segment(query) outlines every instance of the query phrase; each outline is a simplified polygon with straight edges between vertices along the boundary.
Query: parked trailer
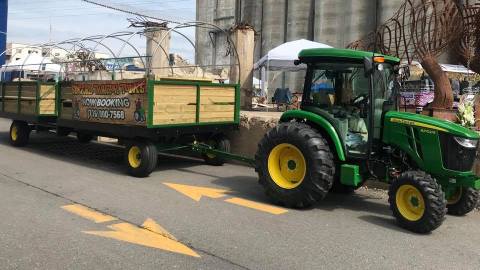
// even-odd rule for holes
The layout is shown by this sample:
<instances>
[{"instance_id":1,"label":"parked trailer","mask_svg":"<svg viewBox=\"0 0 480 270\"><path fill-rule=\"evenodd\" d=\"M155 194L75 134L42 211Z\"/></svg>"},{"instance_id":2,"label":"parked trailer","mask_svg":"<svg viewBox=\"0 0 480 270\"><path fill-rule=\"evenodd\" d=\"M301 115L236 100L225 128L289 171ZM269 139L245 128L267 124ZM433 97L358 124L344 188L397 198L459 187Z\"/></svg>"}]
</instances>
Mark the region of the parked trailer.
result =
<instances>
[{"instance_id":1,"label":"parked trailer","mask_svg":"<svg viewBox=\"0 0 480 270\"><path fill-rule=\"evenodd\" d=\"M138 177L146 177L156 168L158 152L186 149L201 154L207 163L213 165L222 165L225 158L253 162L249 159L229 154L230 143L225 135L227 131L237 129L239 124L240 99L239 86L235 84L221 84L201 81L151 80L141 79L140 80L100 81L48 83L38 82L11 82L2 84L0 89L0 117L9 118L13 120L10 130L10 142L17 147L27 145L31 130L55 130L59 136L66 136L73 132L81 143L90 142L96 135L117 138L125 147L125 163L130 175Z\"/></svg>"}]
</instances>

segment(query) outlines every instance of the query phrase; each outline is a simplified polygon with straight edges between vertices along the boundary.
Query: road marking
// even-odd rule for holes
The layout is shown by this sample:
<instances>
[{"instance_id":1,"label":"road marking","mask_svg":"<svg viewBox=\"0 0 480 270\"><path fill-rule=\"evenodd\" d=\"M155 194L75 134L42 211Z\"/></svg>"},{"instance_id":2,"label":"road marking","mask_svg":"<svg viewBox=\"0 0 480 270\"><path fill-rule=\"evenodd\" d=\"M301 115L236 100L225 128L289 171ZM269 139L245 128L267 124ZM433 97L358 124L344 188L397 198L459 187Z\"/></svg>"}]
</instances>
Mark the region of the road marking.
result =
<instances>
[{"instance_id":1,"label":"road marking","mask_svg":"<svg viewBox=\"0 0 480 270\"><path fill-rule=\"evenodd\" d=\"M178 184L168 183L163 183L166 185L180 193L181 193L194 200L199 202L202 196L208 197L213 199L217 199L225 197L232 191L226 190L194 186ZM241 206L275 215L286 214L288 210L281 208L268 205L240 198L233 197L235 198L226 199L225 202Z\"/></svg>"},{"instance_id":2,"label":"road marking","mask_svg":"<svg viewBox=\"0 0 480 270\"><path fill-rule=\"evenodd\" d=\"M148 218L144 222L141 227L125 222L120 223L107 226L111 231L83 231L83 233L117 240L139 245L163 250L186 255L199 258L201 256L187 246L181 243L170 233L152 219ZM61 208L69 212L98 223L100 223L119 220L117 218L101 213L87 207L78 204L62 206Z\"/></svg>"},{"instance_id":3,"label":"road marking","mask_svg":"<svg viewBox=\"0 0 480 270\"><path fill-rule=\"evenodd\" d=\"M112 225L107 226L113 231L84 231L84 233L113 239L139 245L173 252L199 258L200 256L194 251L185 245L177 241L152 231L127 223L121 223Z\"/></svg>"},{"instance_id":4,"label":"road marking","mask_svg":"<svg viewBox=\"0 0 480 270\"><path fill-rule=\"evenodd\" d=\"M278 215L283 214L288 212L288 210L281 208L261 203L255 202L249 200L233 197L235 198L228 199L224 201L230 203L235 204L241 206L246 207L265 212L275 215Z\"/></svg>"},{"instance_id":5,"label":"road marking","mask_svg":"<svg viewBox=\"0 0 480 270\"><path fill-rule=\"evenodd\" d=\"M72 204L74 205L70 205L62 206L62 209L82 217L93 221L96 223L101 223L113 221L117 220L117 218L101 213L95 211L91 209L81 205L77 204Z\"/></svg>"},{"instance_id":6,"label":"road marking","mask_svg":"<svg viewBox=\"0 0 480 270\"><path fill-rule=\"evenodd\" d=\"M164 184L177 191L185 195L198 202L199 202L202 196L203 196L215 199L221 198L226 196L226 193L230 192L227 190L225 190L210 188L201 187L185 185L169 183L164 183Z\"/></svg>"},{"instance_id":7,"label":"road marking","mask_svg":"<svg viewBox=\"0 0 480 270\"><path fill-rule=\"evenodd\" d=\"M161 234L171 239L178 241L175 237L153 220L149 218L140 226L155 233Z\"/></svg>"}]
</instances>

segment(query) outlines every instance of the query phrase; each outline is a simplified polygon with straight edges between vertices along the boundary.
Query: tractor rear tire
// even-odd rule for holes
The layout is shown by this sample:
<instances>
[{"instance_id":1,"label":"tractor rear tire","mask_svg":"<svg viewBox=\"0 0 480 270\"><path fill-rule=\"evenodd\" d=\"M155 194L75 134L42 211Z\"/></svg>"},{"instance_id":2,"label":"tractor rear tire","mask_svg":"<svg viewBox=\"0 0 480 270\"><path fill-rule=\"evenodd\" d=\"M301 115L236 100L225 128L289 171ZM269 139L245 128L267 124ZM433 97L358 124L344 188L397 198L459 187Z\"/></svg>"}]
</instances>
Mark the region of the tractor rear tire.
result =
<instances>
[{"instance_id":1,"label":"tractor rear tire","mask_svg":"<svg viewBox=\"0 0 480 270\"><path fill-rule=\"evenodd\" d=\"M448 214L459 216L463 216L467 214L475 209L479 202L480 195L479 191L469 187L470 188L460 188L459 193L456 198L448 200L447 206Z\"/></svg>"},{"instance_id":2,"label":"tractor rear tire","mask_svg":"<svg viewBox=\"0 0 480 270\"><path fill-rule=\"evenodd\" d=\"M259 182L264 187L266 195L275 203L295 208L305 208L310 207L325 197L332 186L335 175L335 168L333 155L328 143L322 135L309 125L303 123L293 122L281 123L275 128L269 131L259 143L257 152L255 156L256 170L259 176Z\"/></svg>"},{"instance_id":3,"label":"tractor rear tire","mask_svg":"<svg viewBox=\"0 0 480 270\"><path fill-rule=\"evenodd\" d=\"M208 141L207 143L215 149L218 150L229 153L231 148L230 140L223 135L218 135L209 140ZM206 164L214 166L222 166L225 162L225 160L213 154L203 154L202 156Z\"/></svg>"},{"instance_id":4,"label":"tractor rear tire","mask_svg":"<svg viewBox=\"0 0 480 270\"><path fill-rule=\"evenodd\" d=\"M28 144L30 134L31 130L27 123L22 121L16 121L16 120L11 123L9 137L10 144L16 147L22 147Z\"/></svg>"},{"instance_id":5,"label":"tractor rear tire","mask_svg":"<svg viewBox=\"0 0 480 270\"><path fill-rule=\"evenodd\" d=\"M444 221L447 210L445 196L440 186L434 178L422 171L408 171L401 174L399 178L392 183L389 189L389 199L390 207L399 225L406 229L416 233L428 233L439 227Z\"/></svg>"},{"instance_id":6,"label":"tractor rear tire","mask_svg":"<svg viewBox=\"0 0 480 270\"><path fill-rule=\"evenodd\" d=\"M157 149L153 143L147 142L133 142L127 144L124 154L124 158L127 169L129 175L140 178L148 177L155 169L157 165L158 155Z\"/></svg>"}]
</instances>

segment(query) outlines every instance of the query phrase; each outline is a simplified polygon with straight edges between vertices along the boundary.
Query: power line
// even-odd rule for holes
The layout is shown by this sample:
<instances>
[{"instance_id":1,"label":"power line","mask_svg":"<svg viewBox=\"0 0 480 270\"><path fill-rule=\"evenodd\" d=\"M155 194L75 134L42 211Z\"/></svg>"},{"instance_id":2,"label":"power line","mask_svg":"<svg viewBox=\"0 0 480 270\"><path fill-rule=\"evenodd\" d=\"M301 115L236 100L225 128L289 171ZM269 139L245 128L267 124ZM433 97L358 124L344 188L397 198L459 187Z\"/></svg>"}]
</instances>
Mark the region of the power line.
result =
<instances>
[{"instance_id":1,"label":"power line","mask_svg":"<svg viewBox=\"0 0 480 270\"><path fill-rule=\"evenodd\" d=\"M109 9L133 15L150 19L158 20L163 22L177 24L182 24L182 22L181 22L170 20L159 18L152 16L151 16L144 14L139 13L134 11L130 11L125 9L120 8L105 4L104 4L89 0L80 0L83 2L89 3L95 5Z\"/></svg>"}]
</instances>

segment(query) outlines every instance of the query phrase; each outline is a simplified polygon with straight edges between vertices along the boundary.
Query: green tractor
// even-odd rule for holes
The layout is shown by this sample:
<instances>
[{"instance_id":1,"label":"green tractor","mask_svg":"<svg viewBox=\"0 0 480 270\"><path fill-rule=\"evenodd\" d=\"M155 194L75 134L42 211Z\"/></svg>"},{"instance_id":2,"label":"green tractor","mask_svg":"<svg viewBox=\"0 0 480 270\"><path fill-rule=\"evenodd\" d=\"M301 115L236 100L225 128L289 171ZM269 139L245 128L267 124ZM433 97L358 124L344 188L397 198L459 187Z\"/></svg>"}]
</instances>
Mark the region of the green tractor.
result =
<instances>
[{"instance_id":1,"label":"green tractor","mask_svg":"<svg viewBox=\"0 0 480 270\"><path fill-rule=\"evenodd\" d=\"M441 225L447 212L453 215L465 215L474 209L479 199L480 179L472 172L480 137L477 133L454 123L418 114L399 112L398 104L399 78L404 70L397 58L367 52L329 48L302 50L296 64L304 64L308 66L304 87L301 109L288 111L283 114L277 127L268 132L259 144L255 160L260 183L264 188L268 197L278 204L296 208L310 207L325 197L330 192L350 193L363 184L366 179L373 178L389 183L389 201L390 207L399 225L413 232L426 233L433 231Z\"/></svg>"}]
</instances>

